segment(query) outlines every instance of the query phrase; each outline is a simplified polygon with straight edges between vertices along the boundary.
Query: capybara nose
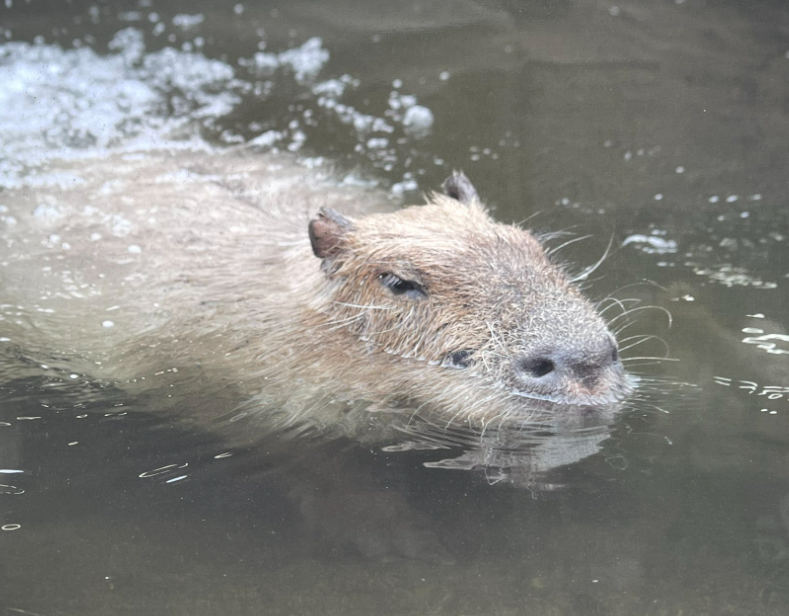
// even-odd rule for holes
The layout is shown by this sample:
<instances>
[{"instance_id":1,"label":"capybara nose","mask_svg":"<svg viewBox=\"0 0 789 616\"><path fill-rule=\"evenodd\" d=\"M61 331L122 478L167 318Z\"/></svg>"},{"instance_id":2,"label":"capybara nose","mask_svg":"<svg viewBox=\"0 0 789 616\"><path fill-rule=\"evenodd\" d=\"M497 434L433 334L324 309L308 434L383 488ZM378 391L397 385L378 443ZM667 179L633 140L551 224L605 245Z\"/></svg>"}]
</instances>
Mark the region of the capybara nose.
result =
<instances>
[{"instance_id":1,"label":"capybara nose","mask_svg":"<svg viewBox=\"0 0 789 616\"><path fill-rule=\"evenodd\" d=\"M522 354L514 359L514 370L517 381L527 389L534 389L548 395L563 393L558 389L566 387L567 383L578 383L590 391L594 390L605 373L612 369L618 371L623 370L616 345L613 339L607 337L590 345L575 345L571 348L564 348L557 346L550 346Z\"/></svg>"}]
</instances>

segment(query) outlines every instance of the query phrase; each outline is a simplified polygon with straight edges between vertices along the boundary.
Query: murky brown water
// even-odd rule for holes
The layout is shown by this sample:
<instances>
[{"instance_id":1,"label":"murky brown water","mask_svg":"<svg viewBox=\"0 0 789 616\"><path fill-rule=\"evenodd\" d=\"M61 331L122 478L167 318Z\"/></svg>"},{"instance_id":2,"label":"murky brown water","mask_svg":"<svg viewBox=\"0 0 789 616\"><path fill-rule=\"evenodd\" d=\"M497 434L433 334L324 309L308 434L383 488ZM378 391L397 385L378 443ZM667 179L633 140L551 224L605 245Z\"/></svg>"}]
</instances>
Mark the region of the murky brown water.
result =
<instances>
[{"instance_id":1,"label":"murky brown water","mask_svg":"<svg viewBox=\"0 0 789 616\"><path fill-rule=\"evenodd\" d=\"M0 129L0 614L650 614L786 614L789 609L789 248L789 10L783 2L532 0L521 2L209 2L69 3L12 0L0 12ZM68 350L42 336L28 349L9 333L48 314L46 301L19 302L19 257L36 252L17 243L12 195L24 192L46 209L69 176L46 174L41 161L115 149L142 151L176 143L218 148L252 141L336 165L348 183L371 182L409 201L436 187L453 168L464 168L503 221L530 219L528 226L593 236L561 251L568 263L595 263L613 237L613 251L588 286L589 296L641 299L637 322L622 334L657 336L623 353L631 370L644 376L643 395L611 424L570 434L514 434L491 445L439 426L416 426L401 440L370 444L347 438L323 441L244 431L242 439L189 422L190 403L209 390L218 418L231 412L240 401L207 386L197 371L166 375L169 391L104 387L87 373L70 374Z\"/></svg>"}]
</instances>

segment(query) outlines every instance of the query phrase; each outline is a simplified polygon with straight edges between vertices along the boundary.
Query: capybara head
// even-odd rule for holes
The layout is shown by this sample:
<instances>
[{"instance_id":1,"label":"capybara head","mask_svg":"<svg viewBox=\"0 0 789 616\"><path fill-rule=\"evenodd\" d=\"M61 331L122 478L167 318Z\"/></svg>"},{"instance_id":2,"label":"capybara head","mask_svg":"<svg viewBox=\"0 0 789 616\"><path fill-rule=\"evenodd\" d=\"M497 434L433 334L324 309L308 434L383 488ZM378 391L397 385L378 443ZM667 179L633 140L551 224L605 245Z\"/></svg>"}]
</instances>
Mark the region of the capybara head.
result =
<instances>
[{"instance_id":1,"label":"capybara head","mask_svg":"<svg viewBox=\"0 0 789 616\"><path fill-rule=\"evenodd\" d=\"M507 391L507 395L565 405L611 404L624 398L630 390L619 355L616 340L590 302L575 288L561 268L551 262L539 241L529 231L496 222L489 216L468 178L457 172L444 183L444 195L433 195L426 205L405 208L397 212L350 219L331 209L323 209L310 224L309 231L314 254L321 259L327 283L321 305L332 327L343 328L367 345L370 354L385 354L405 360L418 360L455 372L464 382Z\"/></svg>"}]
</instances>

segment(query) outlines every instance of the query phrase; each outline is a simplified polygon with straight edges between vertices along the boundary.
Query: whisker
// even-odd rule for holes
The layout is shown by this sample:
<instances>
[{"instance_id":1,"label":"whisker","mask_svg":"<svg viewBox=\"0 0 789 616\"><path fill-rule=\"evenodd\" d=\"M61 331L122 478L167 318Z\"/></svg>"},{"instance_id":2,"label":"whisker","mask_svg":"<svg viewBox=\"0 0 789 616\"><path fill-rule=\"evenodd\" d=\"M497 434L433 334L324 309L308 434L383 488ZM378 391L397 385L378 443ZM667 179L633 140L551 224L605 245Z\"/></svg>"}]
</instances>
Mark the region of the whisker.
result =
<instances>
[{"instance_id":1,"label":"whisker","mask_svg":"<svg viewBox=\"0 0 789 616\"><path fill-rule=\"evenodd\" d=\"M626 299L620 300L611 296L600 301L597 305L599 307L603 302L607 301L611 301L612 303L601 310L598 310L598 314L604 314L606 311L615 306L619 306L624 313L628 310L625 306L625 302L629 302L640 303L641 300L637 299Z\"/></svg>"},{"instance_id":2,"label":"whisker","mask_svg":"<svg viewBox=\"0 0 789 616\"><path fill-rule=\"evenodd\" d=\"M361 305L343 302L337 301L333 301L332 303L339 305L355 308L369 310L392 310L396 308L394 305L383 306L369 305Z\"/></svg>"},{"instance_id":3,"label":"whisker","mask_svg":"<svg viewBox=\"0 0 789 616\"><path fill-rule=\"evenodd\" d=\"M668 325L670 328L673 323L673 318L669 310L663 307L654 305L648 306L640 306L632 308L625 312L613 318L609 323L609 325L619 319L623 317L639 311L652 309L659 310L663 312L667 315L668 319Z\"/></svg>"},{"instance_id":4,"label":"whisker","mask_svg":"<svg viewBox=\"0 0 789 616\"><path fill-rule=\"evenodd\" d=\"M449 429L449 428L458 416L462 414L463 413L465 409L461 408L458 412L452 415L444 427L444 429Z\"/></svg>"},{"instance_id":5,"label":"whisker","mask_svg":"<svg viewBox=\"0 0 789 616\"><path fill-rule=\"evenodd\" d=\"M651 336L647 334L643 334L645 335L635 335L624 338L618 341L620 344L637 338L641 338Z\"/></svg>"},{"instance_id":6,"label":"whisker","mask_svg":"<svg viewBox=\"0 0 789 616\"><path fill-rule=\"evenodd\" d=\"M614 330L613 332L615 336L617 336L626 329L636 324L638 322L636 321L631 321L624 324L620 327L615 329Z\"/></svg>"},{"instance_id":7,"label":"whisker","mask_svg":"<svg viewBox=\"0 0 789 616\"><path fill-rule=\"evenodd\" d=\"M658 288L668 293L668 289L653 281L648 279L644 279L638 282L628 284L618 288L612 293L618 293L626 289L633 287L645 285L646 286L653 286Z\"/></svg>"},{"instance_id":8,"label":"whisker","mask_svg":"<svg viewBox=\"0 0 789 616\"><path fill-rule=\"evenodd\" d=\"M572 283L588 279L591 274L598 269L609 255L614 240L614 236L612 233L608 245L600 259L594 264L588 267L578 275L570 279L571 284Z\"/></svg>"},{"instance_id":9,"label":"whisker","mask_svg":"<svg viewBox=\"0 0 789 616\"><path fill-rule=\"evenodd\" d=\"M366 315L363 313L359 313L359 314L349 317L342 319L337 319L318 325L318 327L332 326L345 324L361 319Z\"/></svg>"},{"instance_id":10,"label":"whisker","mask_svg":"<svg viewBox=\"0 0 789 616\"><path fill-rule=\"evenodd\" d=\"M429 402L429 400L426 400L425 402L418 406L410 416L408 422L406 423L406 427L410 426L414 418L424 406L426 406Z\"/></svg>"},{"instance_id":11,"label":"whisker","mask_svg":"<svg viewBox=\"0 0 789 616\"><path fill-rule=\"evenodd\" d=\"M669 346L667 342L661 338L657 336L653 335L643 335L641 336L632 336L623 340L622 342L633 339L637 338L641 338L641 340L620 349L620 353L639 345L649 340L654 339L658 340L663 343L668 355L669 350Z\"/></svg>"},{"instance_id":12,"label":"whisker","mask_svg":"<svg viewBox=\"0 0 789 616\"><path fill-rule=\"evenodd\" d=\"M538 216L543 214L543 211L539 210L537 210L530 215L524 219L514 224L516 225L514 226L521 227L527 222ZM549 234L547 235L551 235L553 234Z\"/></svg>"},{"instance_id":13,"label":"whisker","mask_svg":"<svg viewBox=\"0 0 789 616\"><path fill-rule=\"evenodd\" d=\"M547 251L547 255L551 256L555 254L560 250L573 243L594 237L591 235L584 235L586 236L581 236L568 241L563 243L557 247L551 249Z\"/></svg>"},{"instance_id":14,"label":"whisker","mask_svg":"<svg viewBox=\"0 0 789 616\"><path fill-rule=\"evenodd\" d=\"M502 342L489 321L485 322L489 330L492 338L495 343L499 345L504 352L507 357L510 357L509 350Z\"/></svg>"}]
</instances>

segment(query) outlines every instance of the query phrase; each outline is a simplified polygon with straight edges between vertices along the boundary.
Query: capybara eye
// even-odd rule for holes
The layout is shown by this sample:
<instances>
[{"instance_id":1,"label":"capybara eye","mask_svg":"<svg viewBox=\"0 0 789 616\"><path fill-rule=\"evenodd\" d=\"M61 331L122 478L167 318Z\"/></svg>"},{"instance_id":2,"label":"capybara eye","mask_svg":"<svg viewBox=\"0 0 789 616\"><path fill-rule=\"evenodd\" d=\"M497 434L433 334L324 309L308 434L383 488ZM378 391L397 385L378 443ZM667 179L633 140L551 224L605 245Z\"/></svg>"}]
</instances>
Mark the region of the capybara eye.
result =
<instances>
[{"instance_id":1,"label":"capybara eye","mask_svg":"<svg viewBox=\"0 0 789 616\"><path fill-rule=\"evenodd\" d=\"M390 273L383 273L378 276L379 281L395 295L401 296L405 296L411 299L425 299L427 295L422 286L415 282L402 279L394 274Z\"/></svg>"}]
</instances>

